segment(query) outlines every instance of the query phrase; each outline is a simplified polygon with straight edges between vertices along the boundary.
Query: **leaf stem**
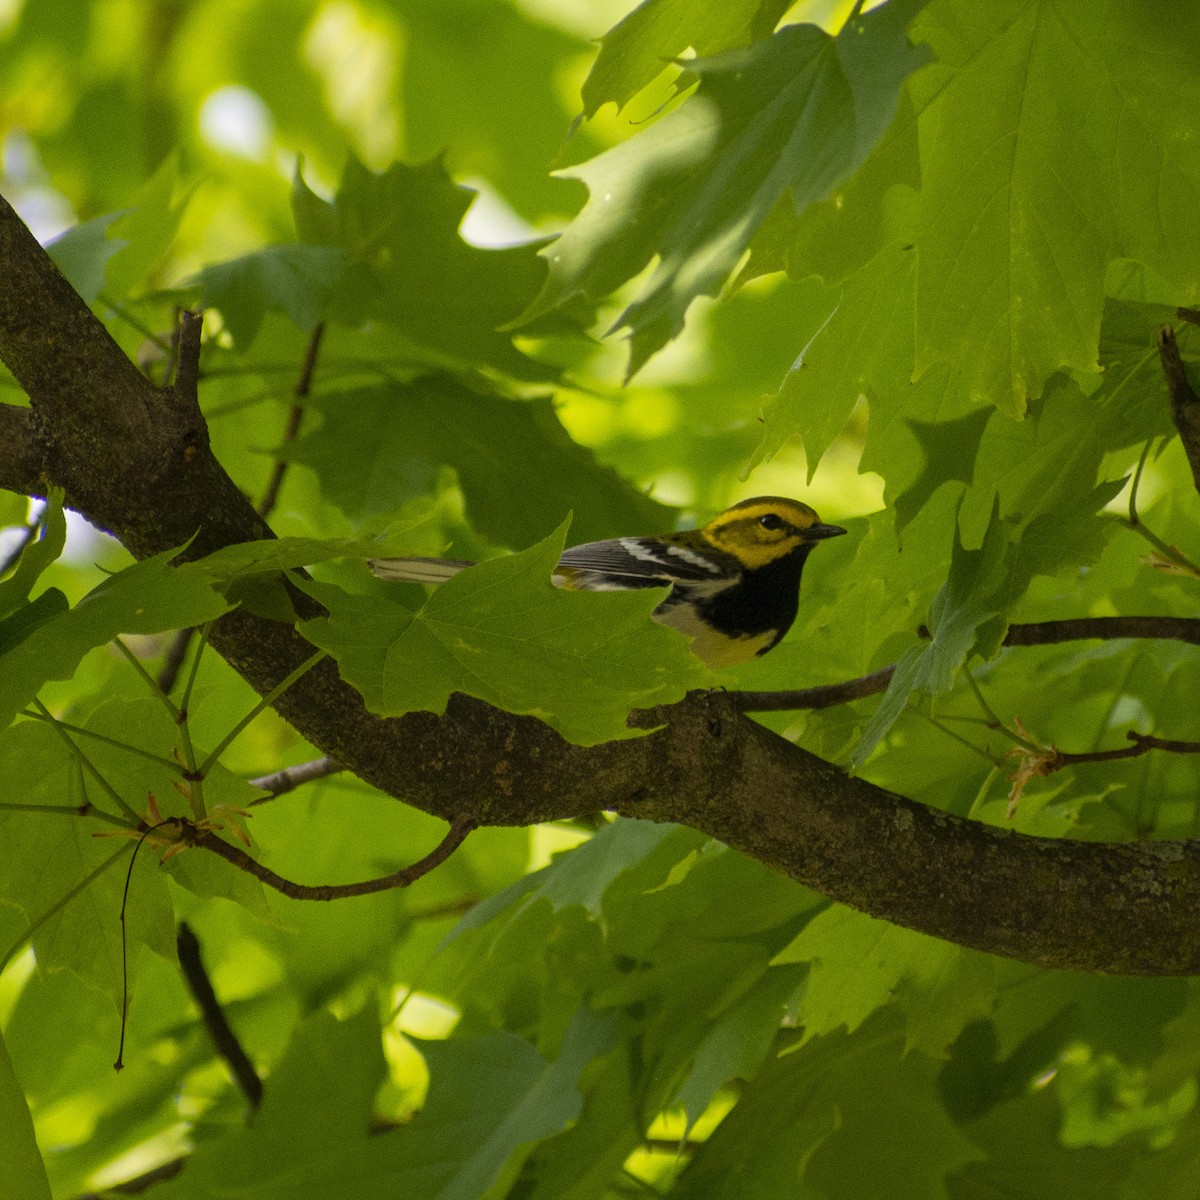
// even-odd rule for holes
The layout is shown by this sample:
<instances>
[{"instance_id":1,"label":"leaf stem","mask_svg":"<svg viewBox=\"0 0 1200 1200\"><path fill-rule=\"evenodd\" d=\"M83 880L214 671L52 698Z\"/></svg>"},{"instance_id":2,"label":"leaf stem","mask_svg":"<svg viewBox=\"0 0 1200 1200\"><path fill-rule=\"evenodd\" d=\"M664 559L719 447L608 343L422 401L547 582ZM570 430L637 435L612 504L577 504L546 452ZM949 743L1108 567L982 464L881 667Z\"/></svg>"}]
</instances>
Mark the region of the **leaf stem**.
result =
<instances>
[{"instance_id":1,"label":"leaf stem","mask_svg":"<svg viewBox=\"0 0 1200 1200\"><path fill-rule=\"evenodd\" d=\"M130 648L124 643L119 636L112 640L120 652L134 668L148 686L152 694L164 704L173 720L178 722L180 717L180 711L157 681L149 672Z\"/></svg>"},{"instance_id":2,"label":"leaf stem","mask_svg":"<svg viewBox=\"0 0 1200 1200\"><path fill-rule=\"evenodd\" d=\"M17 802L0 802L0 810L9 811L23 811L38 814L54 814L67 815L79 818L91 816L124 829L129 829L129 823L124 819L96 807L89 802L81 805L45 805Z\"/></svg>"},{"instance_id":3,"label":"leaf stem","mask_svg":"<svg viewBox=\"0 0 1200 1200\"><path fill-rule=\"evenodd\" d=\"M1001 762L987 751L943 724L940 720L917 709L918 715L946 736L959 743L987 761L995 768L1001 767Z\"/></svg>"},{"instance_id":4,"label":"leaf stem","mask_svg":"<svg viewBox=\"0 0 1200 1200\"><path fill-rule=\"evenodd\" d=\"M200 630L187 680L181 697L176 721L180 732L184 762L186 768L185 777L189 784L185 793L193 819L199 821L205 817L206 811L203 787L204 769L198 766L189 723L189 708L201 658L211 630L211 622L207 622Z\"/></svg>"},{"instance_id":5,"label":"leaf stem","mask_svg":"<svg viewBox=\"0 0 1200 1200\"><path fill-rule=\"evenodd\" d=\"M122 846L93 870L63 896L31 923L18 939L0 959L0 971L1 973L18 951L29 942L38 929L60 912L73 899L80 894L105 872L109 869L124 855L133 851L135 846L132 842Z\"/></svg>"},{"instance_id":6,"label":"leaf stem","mask_svg":"<svg viewBox=\"0 0 1200 1200\"><path fill-rule=\"evenodd\" d=\"M185 722L202 655L208 641L212 626L211 620L201 627L197 644L187 680L180 701L180 714Z\"/></svg>"},{"instance_id":7,"label":"leaf stem","mask_svg":"<svg viewBox=\"0 0 1200 1200\"><path fill-rule=\"evenodd\" d=\"M95 731L50 716L49 719L71 733L92 739L125 751L163 766L178 774L181 769L176 761L148 750ZM21 716L31 719L46 722L47 718L41 711L22 710Z\"/></svg>"},{"instance_id":8,"label":"leaf stem","mask_svg":"<svg viewBox=\"0 0 1200 1200\"><path fill-rule=\"evenodd\" d=\"M962 670L965 677L990 726L1006 736L1015 743L1026 748L1035 750L1040 749L1036 744L1007 727L988 703L968 666L964 663Z\"/></svg>"},{"instance_id":9,"label":"leaf stem","mask_svg":"<svg viewBox=\"0 0 1200 1200\"><path fill-rule=\"evenodd\" d=\"M170 357L174 353L175 347L160 335L156 333L144 322L138 318L125 306L119 303L103 292L97 298L119 318Z\"/></svg>"},{"instance_id":10,"label":"leaf stem","mask_svg":"<svg viewBox=\"0 0 1200 1200\"><path fill-rule=\"evenodd\" d=\"M39 698L35 697L33 703L62 739L76 758L135 826L141 824L141 818L137 813L123 798L75 742L67 731L56 718L52 715Z\"/></svg>"},{"instance_id":11,"label":"leaf stem","mask_svg":"<svg viewBox=\"0 0 1200 1200\"><path fill-rule=\"evenodd\" d=\"M310 656L264 697L237 723L196 769L201 776L206 774L230 745L245 729L249 724L310 669L327 656L327 651L321 650Z\"/></svg>"},{"instance_id":12,"label":"leaf stem","mask_svg":"<svg viewBox=\"0 0 1200 1200\"><path fill-rule=\"evenodd\" d=\"M1137 496L1146 463L1155 439L1149 438L1142 451L1134 475L1131 486L1128 509L1130 524L1134 526L1138 525L1139 519L1137 508Z\"/></svg>"}]
</instances>

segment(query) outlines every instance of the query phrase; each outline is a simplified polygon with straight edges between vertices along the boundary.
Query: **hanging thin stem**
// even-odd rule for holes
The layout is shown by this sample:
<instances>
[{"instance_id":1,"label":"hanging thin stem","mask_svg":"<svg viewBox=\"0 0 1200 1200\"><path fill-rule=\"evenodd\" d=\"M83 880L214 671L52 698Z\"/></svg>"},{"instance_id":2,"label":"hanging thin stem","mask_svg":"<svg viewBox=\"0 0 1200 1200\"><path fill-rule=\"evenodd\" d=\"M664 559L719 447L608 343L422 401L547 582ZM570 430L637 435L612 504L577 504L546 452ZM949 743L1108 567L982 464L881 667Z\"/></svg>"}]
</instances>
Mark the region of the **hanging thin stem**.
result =
<instances>
[{"instance_id":1,"label":"hanging thin stem","mask_svg":"<svg viewBox=\"0 0 1200 1200\"><path fill-rule=\"evenodd\" d=\"M145 829L135 844L128 868L123 890L119 919L121 927L122 971L122 1000L120 1020L120 1034L118 1052L114 1067L117 1072L123 1069L123 1053L126 1033L128 1002L128 968L126 911L133 870L138 853L145 842L156 830L166 825L178 823L176 818L169 818Z\"/></svg>"}]
</instances>

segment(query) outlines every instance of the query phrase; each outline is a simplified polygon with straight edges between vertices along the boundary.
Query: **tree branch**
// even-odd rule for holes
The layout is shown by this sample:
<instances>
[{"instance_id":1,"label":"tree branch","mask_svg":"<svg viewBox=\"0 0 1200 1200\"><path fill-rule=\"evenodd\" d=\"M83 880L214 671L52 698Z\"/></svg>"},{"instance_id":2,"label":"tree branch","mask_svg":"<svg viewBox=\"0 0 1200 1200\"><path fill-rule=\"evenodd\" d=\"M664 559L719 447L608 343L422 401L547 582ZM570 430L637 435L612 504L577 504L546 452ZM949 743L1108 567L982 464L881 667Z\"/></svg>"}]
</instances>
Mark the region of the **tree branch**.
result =
<instances>
[{"instance_id":1,"label":"tree branch","mask_svg":"<svg viewBox=\"0 0 1200 1200\"><path fill-rule=\"evenodd\" d=\"M466 818L453 823L441 842L430 852L416 862L389 875L361 882L341 885L307 885L296 883L277 874L240 849L221 839L213 832L183 823L183 835L193 846L211 851L237 868L245 871L272 888L293 899L323 901L337 900L405 888L433 870L451 856L476 826Z\"/></svg>"},{"instance_id":2,"label":"tree branch","mask_svg":"<svg viewBox=\"0 0 1200 1200\"><path fill-rule=\"evenodd\" d=\"M895 671L895 663L872 673L840 683L785 691L767 692L737 691L729 693L742 712L788 711L805 709L810 710L831 707L885 691Z\"/></svg>"},{"instance_id":3,"label":"tree branch","mask_svg":"<svg viewBox=\"0 0 1200 1200\"><path fill-rule=\"evenodd\" d=\"M1200 645L1200 619L1150 616L1079 618L1010 625L1004 641L1004 646L1033 646L1092 639L1114 640L1124 638L1177 640ZM766 692L736 691L728 693L743 712L789 711L830 707L886 691L896 667L892 664L872 673L839 683L801 689Z\"/></svg>"},{"instance_id":4,"label":"tree branch","mask_svg":"<svg viewBox=\"0 0 1200 1200\"><path fill-rule=\"evenodd\" d=\"M229 1023L216 995L202 961L198 939L186 922L181 922L177 934L177 948L180 965L186 984L199 1010L217 1051L228 1067L233 1078L245 1096L251 1110L256 1109L262 1101L263 1083Z\"/></svg>"},{"instance_id":5,"label":"tree branch","mask_svg":"<svg viewBox=\"0 0 1200 1200\"><path fill-rule=\"evenodd\" d=\"M286 447L294 442L299 433L304 413L303 401L309 395L325 327L324 322L320 322L314 327L306 347L305 357L294 390L294 402L290 407L282 439L282 446ZM268 519L276 506L289 463L286 458L279 458L275 463L266 488L256 509L264 520Z\"/></svg>"},{"instance_id":6,"label":"tree branch","mask_svg":"<svg viewBox=\"0 0 1200 1200\"><path fill-rule=\"evenodd\" d=\"M279 698L275 707L304 737L368 782L453 824L526 824L609 808L629 816L689 824L814 888L869 913L967 945L1053 967L1120 973L1200 974L1200 842L1100 844L1034 838L953 817L851 777L745 717L729 696L695 696L653 717L664 727L647 736L589 748L569 745L544 724L454 696L443 718L419 712L397 719L376 718L325 661ZM181 544L198 531L187 556L199 556L226 544L271 536L265 524L211 454L204 423L138 374L7 205L0 200L0 354L27 390L47 449L43 482L65 486L70 504L119 538L139 558ZM313 652L293 628L236 610L213 625L211 643L262 694L267 694Z\"/></svg>"},{"instance_id":7,"label":"tree branch","mask_svg":"<svg viewBox=\"0 0 1200 1200\"><path fill-rule=\"evenodd\" d=\"M345 770L343 765L326 756L319 759L289 767L249 781L252 787L267 792L268 796L259 798L253 804L260 804L284 794L306 783L325 778Z\"/></svg>"},{"instance_id":8,"label":"tree branch","mask_svg":"<svg viewBox=\"0 0 1200 1200\"><path fill-rule=\"evenodd\" d=\"M1116 616L1112 617L1077 618L1011 625L1003 643L1006 646L1030 646L1055 644L1076 640L1098 639L1111 640L1126 638L1133 639L1165 639L1200 645L1200 619L1165 616Z\"/></svg>"},{"instance_id":9,"label":"tree branch","mask_svg":"<svg viewBox=\"0 0 1200 1200\"><path fill-rule=\"evenodd\" d=\"M1158 339L1160 358L1170 397L1172 417L1192 471L1195 486L1200 492L1200 399L1189 382L1172 326L1164 324L1160 329Z\"/></svg>"}]
</instances>

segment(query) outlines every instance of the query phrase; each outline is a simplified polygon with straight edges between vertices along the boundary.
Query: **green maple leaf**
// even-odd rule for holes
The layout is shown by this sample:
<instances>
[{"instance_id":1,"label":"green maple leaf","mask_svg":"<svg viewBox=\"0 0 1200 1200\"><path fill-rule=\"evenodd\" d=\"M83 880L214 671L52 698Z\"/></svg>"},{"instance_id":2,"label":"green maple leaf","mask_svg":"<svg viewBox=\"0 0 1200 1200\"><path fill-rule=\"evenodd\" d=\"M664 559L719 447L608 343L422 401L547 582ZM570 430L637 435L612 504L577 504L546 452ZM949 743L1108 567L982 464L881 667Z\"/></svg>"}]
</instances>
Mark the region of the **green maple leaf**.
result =
<instances>
[{"instance_id":1,"label":"green maple leaf","mask_svg":"<svg viewBox=\"0 0 1200 1200\"><path fill-rule=\"evenodd\" d=\"M656 589L635 592L571 593L555 588L549 579L563 547L566 525L531 549L485 562L439 586L416 613L378 596L352 596L329 584L303 584L329 611L331 616L302 623L303 636L334 654L343 677L361 692L369 708L385 716L420 710L442 713L452 692L471 694L509 712L537 715L571 740L586 744L636 735L625 723L630 710L673 702L711 678L677 633L648 619L663 594Z\"/></svg>"},{"instance_id":2,"label":"green maple leaf","mask_svg":"<svg viewBox=\"0 0 1200 1200\"><path fill-rule=\"evenodd\" d=\"M797 213L825 197L864 161L893 118L902 81L923 60L923 53L909 46L902 32L916 5L906 0L884 6L847 25L836 39L812 25L791 25L745 48L687 63L701 81L696 93L637 137L564 174L588 184L590 201L564 234L543 252L551 267L546 285L524 317L541 315L581 295L595 301L638 273L656 255L659 262L642 291L615 322L632 330L631 372L682 329L686 309L696 296L716 293L735 268L759 226L787 193Z\"/></svg>"},{"instance_id":3,"label":"green maple leaf","mask_svg":"<svg viewBox=\"0 0 1200 1200\"><path fill-rule=\"evenodd\" d=\"M671 61L679 58L690 47L700 59L744 44L770 33L789 6L788 0L646 0L600 39L600 51L582 88L585 117L592 117L605 102L614 101L620 108L658 76Z\"/></svg>"},{"instance_id":4,"label":"green maple leaf","mask_svg":"<svg viewBox=\"0 0 1200 1200\"><path fill-rule=\"evenodd\" d=\"M1121 256L1145 263L1178 288L1178 303L1200 297L1200 232L1194 219L1200 188L1200 8L1187 4L1170 5L1171 19L1113 0L1082 6L1025 0L970 6L951 0L934 0L913 24L912 36L931 45L940 63L912 81L922 111L923 174L918 221L919 273L916 305L917 371L942 361L964 364L970 393L1019 414L1060 366L1095 371L1106 267Z\"/></svg>"},{"instance_id":5,"label":"green maple leaf","mask_svg":"<svg viewBox=\"0 0 1200 1200\"><path fill-rule=\"evenodd\" d=\"M0 1037L0 1124L6 1131L6 1152L0 1159L0 1189L7 1195L24 1197L28 1200L50 1200L51 1193L34 1132L34 1127L26 1100L2 1037Z\"/></svg>"},{"instance_id":6,"label":"green maple leaf","mask_svg":"<svg viewBox=\"0 0 1200 1200\"><path fill-rule=\"evenodd\" d=\"M574 527L580 540L596 540L616 534L657 533L671 525L671 510L641 493L570 438L549 399L515 400L483 390L470 389L449 375L432 375L404 384L398 382L323 396L310 405L324 416L322 426L287 450L285 456L315 470L324 493L351 517L394 511L410 499L429 493L441 464L455 468L471 525L493 543L523 545L544 536L572 509L581 514Z\"/></svg>"},{"instance_id":7,"label":"green maple leaf","mask_svg":"<svg viewBox=\"0 0 1200 1200\"><path fill-rule=\"evenodd\" d=\"M388 323L407 339L416 358L443 364L483 363L523 378L546 378L554 374L520 353L500 327L519 313L541 281L543 270L530 245L488 251L467 244L458 233L474 193L451 182L440 158L418 165L395 163L382 173L373 173L351 156L332 201L324 201L311 192L298 171L293 186L293 206L300 238L317 246L337 246L356 267L350 278L354 288L341 287L337 315L350 324L373 317Z\"/></svg>"}]
</instances>

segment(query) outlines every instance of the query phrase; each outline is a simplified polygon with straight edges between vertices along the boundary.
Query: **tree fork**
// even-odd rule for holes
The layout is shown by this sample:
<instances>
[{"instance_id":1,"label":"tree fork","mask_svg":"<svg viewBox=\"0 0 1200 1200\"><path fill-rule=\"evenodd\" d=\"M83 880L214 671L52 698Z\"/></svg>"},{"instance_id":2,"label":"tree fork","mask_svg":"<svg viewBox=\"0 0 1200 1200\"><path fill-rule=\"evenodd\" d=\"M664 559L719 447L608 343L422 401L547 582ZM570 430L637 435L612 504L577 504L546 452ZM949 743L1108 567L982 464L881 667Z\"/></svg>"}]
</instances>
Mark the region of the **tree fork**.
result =
<instances>
[{"instance_id":1,"label":"tree fork","mask_svg":"<svg viewBox=\"0 0 1200 1200\"><path fill-rule=\"evenodd\" d=\"M609 808L628 816L686 823L831 896L880 917L970 946L1052 967L1131 974L1200 974L1200 842L1101 844L1035 838L953 817L855 778L754 723L722 694L696 695L648 718L663 727L643 738L587 748L570 745L542 723L455 696L442 719L422 712L395 719L376 718L326 661L312 670L276 702L278 712L324 752L384 791L454 823L525 824ZM0 430L16 430L15 442L0 442L0 486L30 494L49 484L64 487L69 503L141 558L192 541L185 554L193 558L229 544L273 535L211 453L203 417L187 387L159 389L140 375L7 204L0 198L0 354L30 397L31 412L14 409L0 416ZM263 695L312 654L294 629L237 610L214 624L211 644ZM184 380L196 364L180 364Z\"/></svg>"}]
</instances>

